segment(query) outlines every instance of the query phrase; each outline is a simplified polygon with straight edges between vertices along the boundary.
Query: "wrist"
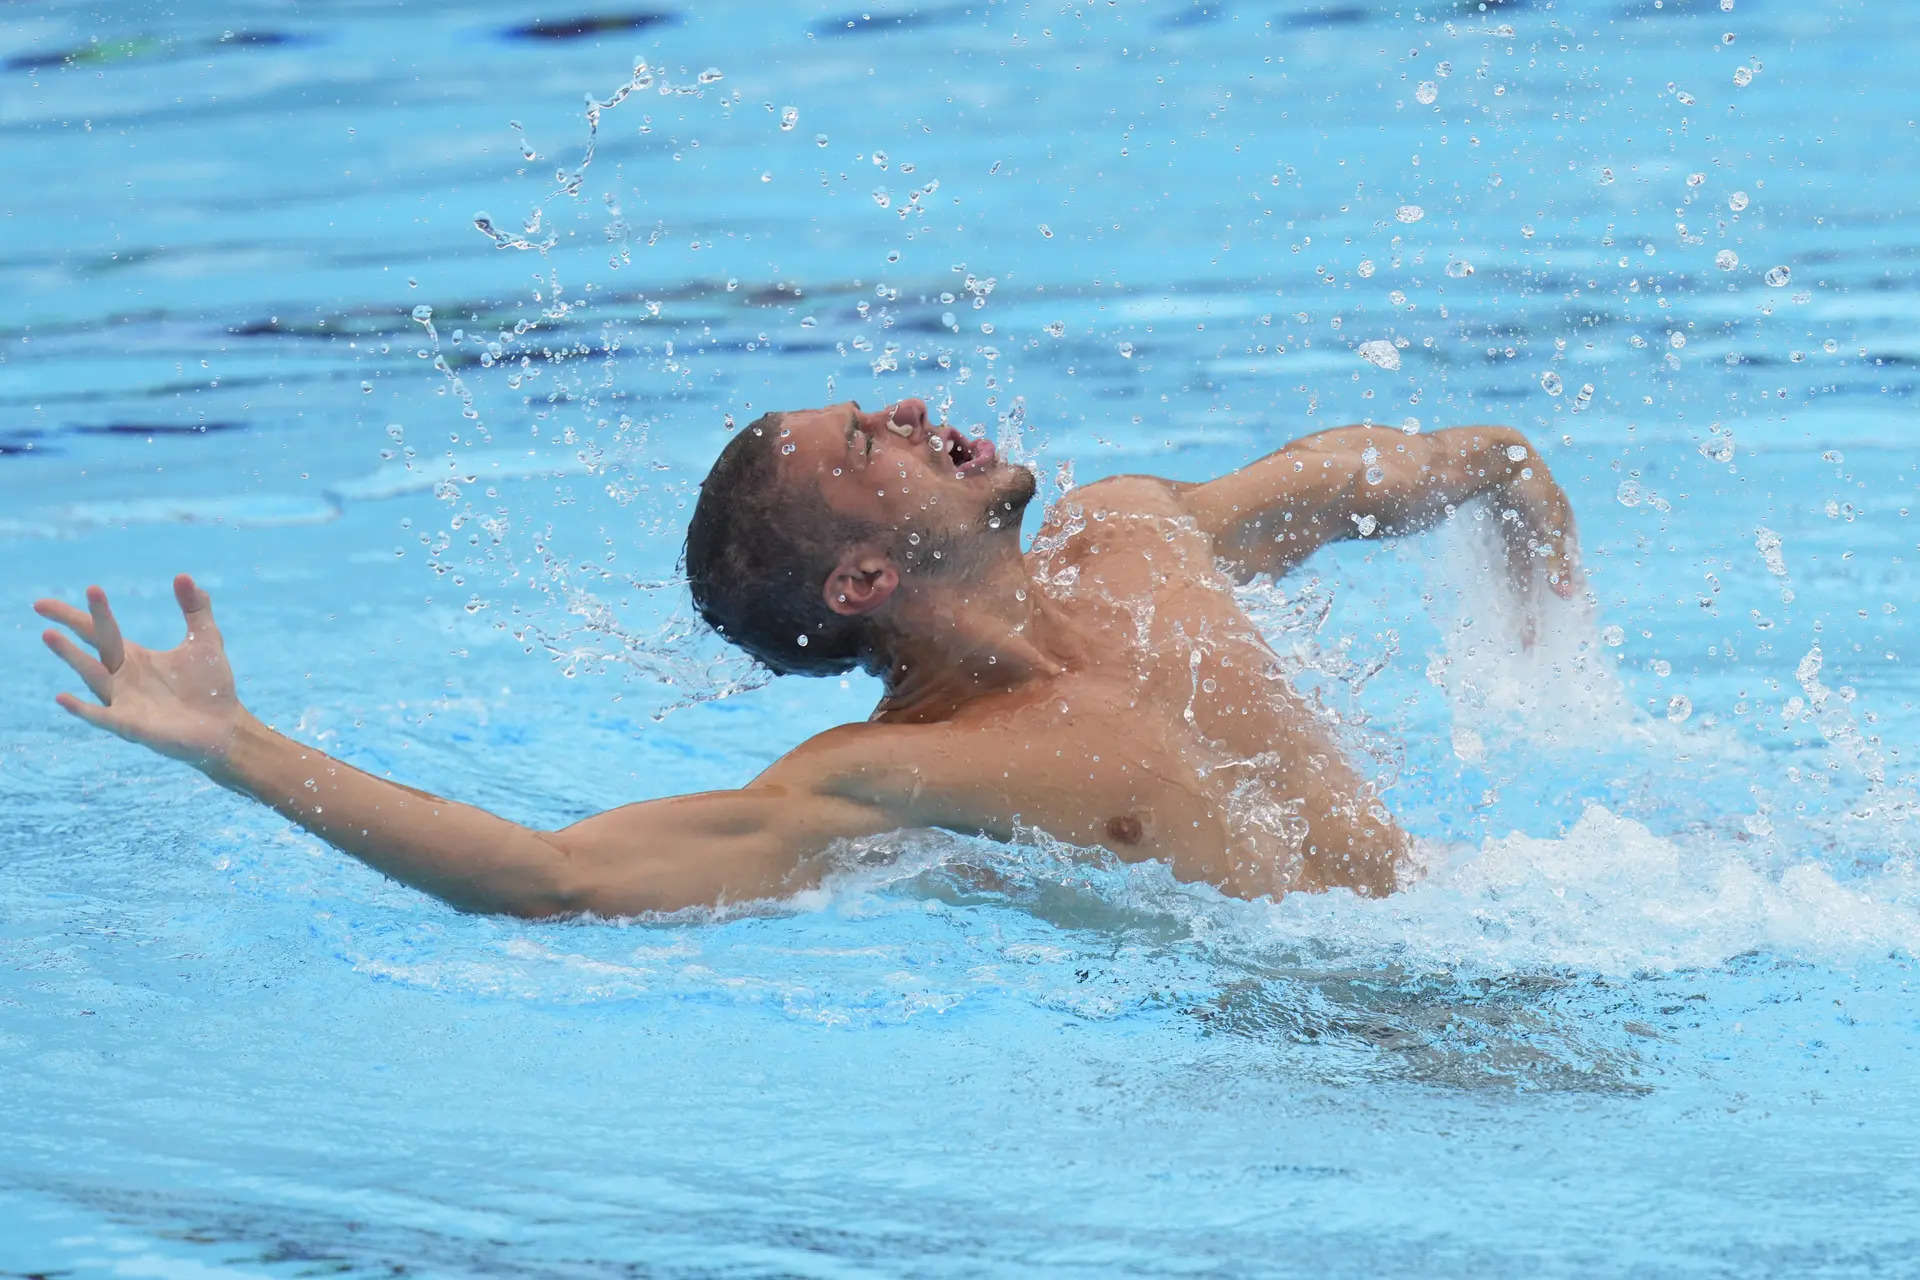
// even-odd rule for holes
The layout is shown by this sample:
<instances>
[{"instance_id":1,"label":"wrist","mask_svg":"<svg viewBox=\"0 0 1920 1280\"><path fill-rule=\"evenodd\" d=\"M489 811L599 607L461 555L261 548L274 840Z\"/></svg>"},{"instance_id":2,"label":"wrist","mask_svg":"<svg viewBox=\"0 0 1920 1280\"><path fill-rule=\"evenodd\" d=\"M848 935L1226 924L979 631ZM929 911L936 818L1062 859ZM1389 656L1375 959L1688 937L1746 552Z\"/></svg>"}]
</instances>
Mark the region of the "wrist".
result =
<instances>
[{"instance_id":1,"label":"wrist","mask_svg":"<svg viewBox=\"0 0 1920 1280\"><path fill-rule=\"evenodd\" d=\"M231 722L196 765L201 772L217 783L231 787L243 787L250 770L272 746L278 735L243 708L237 708Z\"/></svg>"}]
</instances>

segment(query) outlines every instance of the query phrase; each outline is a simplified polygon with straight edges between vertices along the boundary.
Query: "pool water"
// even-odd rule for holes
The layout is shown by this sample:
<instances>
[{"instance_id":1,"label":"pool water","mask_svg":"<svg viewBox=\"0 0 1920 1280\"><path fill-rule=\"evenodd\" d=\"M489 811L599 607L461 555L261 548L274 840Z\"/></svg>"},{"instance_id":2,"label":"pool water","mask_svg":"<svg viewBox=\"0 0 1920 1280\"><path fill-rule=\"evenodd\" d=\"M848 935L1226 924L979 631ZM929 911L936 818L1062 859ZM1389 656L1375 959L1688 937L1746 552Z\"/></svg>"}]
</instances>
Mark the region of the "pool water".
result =
<instances>
[{"instance_id":1,"label":"pool water","mask_svg":"<svg viewBox=\"0 0 1920 1280\"><path fill-rule=\"evenodd\" d=\"M1920 11L1775 0L1394 5L1185 1L564 10L482 0L458 6L14 6L0 35L0 112L10 179L0 197L0 538L12 689L0 717L0 1273L149 1276L372 1274L1910 1274L1920 1250L1920 719L1915 612ZM1036 841L1007 846L926 832L868 842L824 888L793 901L623 923L475 919L393 884L186 771L70 722L29 599L103 584L135 639L172 641L171 573L190 569L213 591L246 700L265 719L360 766L549 827L636 798L742 783L793 742L872 706L871 680L766 681L695 625L674 568L691 494L734 414L918 393L1037 465L1046 496L1116 471L1209 477L1322 425L1511 422L1531 434L1575 500L1594 601L1515 654L1471 524L1401 544L1353 542L1247 601L1426 851L1428 877L1383 903L1337 893L1253 904Z\"/></svg>"}]
</instances>

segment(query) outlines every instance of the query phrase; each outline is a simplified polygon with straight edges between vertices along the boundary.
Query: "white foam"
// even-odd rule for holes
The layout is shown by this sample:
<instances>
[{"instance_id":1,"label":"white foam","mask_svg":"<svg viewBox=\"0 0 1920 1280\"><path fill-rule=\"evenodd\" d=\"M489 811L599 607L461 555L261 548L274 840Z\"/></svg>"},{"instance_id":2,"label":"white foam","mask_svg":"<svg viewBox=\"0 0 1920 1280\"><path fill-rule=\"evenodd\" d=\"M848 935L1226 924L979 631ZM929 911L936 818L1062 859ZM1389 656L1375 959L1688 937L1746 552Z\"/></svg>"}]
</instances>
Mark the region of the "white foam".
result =
<instances>
[{"instance_id":1,"label":"white foam","mask_svg":"<svg viewBox=\"0 0 1920 1280\"><path fill-rule=\"evenodd\" d=\"M1920 904L1911 872L1900 868L1847 884L1810 859L1773 871L1760 864L1757 848L1730 838L1660 836L1639 823L1592 804L1562 838L1514 834L1490 840L1479 850L1440 851L1426 878L1388 899L1368 903L1346 894L1292 897L1273 907L1265 922L1270 937L1439 967L1505 971L1551 968L1612 975L1715 966L1751 951L1816 962L1842 963L1894 951L1920 955Z\"/></svg>"}]
</instances>

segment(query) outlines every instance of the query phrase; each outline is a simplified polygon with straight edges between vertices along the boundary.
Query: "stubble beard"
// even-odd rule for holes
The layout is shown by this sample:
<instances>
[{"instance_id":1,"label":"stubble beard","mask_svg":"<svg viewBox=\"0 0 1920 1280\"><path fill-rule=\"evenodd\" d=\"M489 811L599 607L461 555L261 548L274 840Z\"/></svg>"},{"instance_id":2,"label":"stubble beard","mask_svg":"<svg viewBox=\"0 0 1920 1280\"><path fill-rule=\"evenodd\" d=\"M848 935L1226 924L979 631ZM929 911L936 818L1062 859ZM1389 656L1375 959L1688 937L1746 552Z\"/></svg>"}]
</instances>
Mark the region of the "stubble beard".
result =
<instances>
[{"instance_id":1,"label":"stubble beard","mask_svg":"<svg viewBox=\"0 0 1920 1280\"><path fill-rule=\"evenodd\" d=\"M1038 490L1036 479L1030 468L1008 464L995 478L996 483L980 513L964 526L932 532L921 531L919 543L911 542L902 531L897 549L899 561L909 573L925 578L951 578L968 576L1003 555L1003 540L1011 542L1017 551L1022 516Z\"/></svg>"}]
</instances>

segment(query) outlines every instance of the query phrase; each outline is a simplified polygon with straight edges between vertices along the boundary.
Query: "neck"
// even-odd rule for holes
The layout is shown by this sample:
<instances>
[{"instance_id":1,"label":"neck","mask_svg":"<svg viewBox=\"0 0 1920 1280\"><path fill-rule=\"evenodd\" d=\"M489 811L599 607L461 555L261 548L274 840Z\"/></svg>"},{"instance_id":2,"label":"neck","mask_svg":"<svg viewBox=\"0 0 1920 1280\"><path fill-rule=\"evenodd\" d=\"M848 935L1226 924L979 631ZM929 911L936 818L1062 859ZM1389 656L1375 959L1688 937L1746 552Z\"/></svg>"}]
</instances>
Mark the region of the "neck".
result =
<instances>
[{"instance_id":1,"label":"neck","mask_svg":"<svg viewBox=\"0 0 1920 1280\"><path fill-rule=\"evenodd\" d=\"M886 693L874 715L912 719L938 719L973 698L1064 673L1079 655L1079 645L1055 606L1038 589L1016 548L1012 555L998 557L962 578L924 580L902 598L896 600L882 629L879 650L885 662Z\"/></svg>"}]
</instances>

